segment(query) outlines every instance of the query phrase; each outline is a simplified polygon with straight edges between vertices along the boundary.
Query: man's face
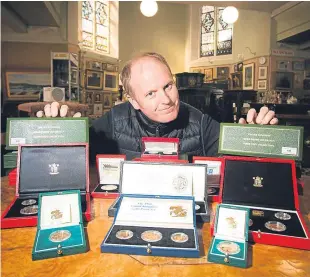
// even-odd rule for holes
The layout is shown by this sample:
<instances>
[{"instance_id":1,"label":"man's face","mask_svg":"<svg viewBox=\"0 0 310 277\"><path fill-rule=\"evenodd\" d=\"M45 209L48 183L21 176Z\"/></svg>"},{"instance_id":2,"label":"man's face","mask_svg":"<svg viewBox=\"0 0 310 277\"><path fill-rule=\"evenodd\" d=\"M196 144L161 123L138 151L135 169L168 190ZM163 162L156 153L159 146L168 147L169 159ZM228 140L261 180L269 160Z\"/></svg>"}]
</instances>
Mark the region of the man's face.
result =
<instances>
[{"instance_id":1,"label":"man's face","mask_svg":"<svg viewBox=\"0 0 310 277\"><path fill-rule=\"evenodd\" d=\"M179 96L178 91L173 81L173 79L167 67L155 59L150 57L143 57L132 65L130 83L132 90L132 94L133 94L129 100L136 110L140 110L149 118L154 121L162 123L167 123L176 119L179 109Z\"/></svg>"}]
</instances>

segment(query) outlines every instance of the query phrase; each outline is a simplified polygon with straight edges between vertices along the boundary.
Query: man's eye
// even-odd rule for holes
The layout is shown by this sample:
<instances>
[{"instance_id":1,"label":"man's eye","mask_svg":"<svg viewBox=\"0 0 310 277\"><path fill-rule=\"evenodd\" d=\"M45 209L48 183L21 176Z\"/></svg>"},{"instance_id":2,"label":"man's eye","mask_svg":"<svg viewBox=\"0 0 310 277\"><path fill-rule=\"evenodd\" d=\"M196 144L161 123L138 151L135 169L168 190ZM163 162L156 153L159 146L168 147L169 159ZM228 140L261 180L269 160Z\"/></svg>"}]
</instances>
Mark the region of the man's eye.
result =
<instances>
[{"instance_id":1,"label":"man's eye","mask_svg":"<svg viewBox=\"0 0 310 277\"><path fill-rule=\"evenodd\" d=\"M165 91L170 91L172 88L173 84L167 84L166 88L165 86Z\"/></svg>"},{"instance_id":2,"label":"man's eye","mask_svg":"<svg viewBox=\"0 0 310 277\"><path fill-rule=\"evenodd\" d=\"M155 92L150 92L148 93L147 93L146 97L147 97L151 98L155 96Z\"/></svg>"}]
</instances>

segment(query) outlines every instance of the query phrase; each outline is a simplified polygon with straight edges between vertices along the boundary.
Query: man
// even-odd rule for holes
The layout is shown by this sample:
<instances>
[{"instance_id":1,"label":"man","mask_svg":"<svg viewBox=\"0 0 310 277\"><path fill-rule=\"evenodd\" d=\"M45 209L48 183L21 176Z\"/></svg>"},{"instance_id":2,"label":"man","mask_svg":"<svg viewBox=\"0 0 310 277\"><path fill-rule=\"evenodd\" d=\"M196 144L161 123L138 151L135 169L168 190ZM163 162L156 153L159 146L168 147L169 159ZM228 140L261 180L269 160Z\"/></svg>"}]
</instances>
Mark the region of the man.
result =
<instances>
[{"instance_id":1,"label":"man","mask_svg":"<svg viewBox=\"0 0 310 277\"><path fill-rule=\"evenodd\" d=\"M186 154L190 157L195 155L200 156L214 156L217 154L219 134L219 123L191 106L187 104L180 102L178 91L174 82L171 70L164 57L156 53L146 53L129 61L124 67L121 73L121 81L129 102L118 105L114 107L102 117L93 122L90 132L90 151L92 160L99 153L121 153L126 154L128 160L140 156L142 147L141 142L141 138L150 136L157 137L171 137L180 139L180 154ZM265 107L260 110L258 116L253 108L248 112L246 120L240 119L239 123L277 124L274 111L270 111Z\"/></svg>"}]
</instances>

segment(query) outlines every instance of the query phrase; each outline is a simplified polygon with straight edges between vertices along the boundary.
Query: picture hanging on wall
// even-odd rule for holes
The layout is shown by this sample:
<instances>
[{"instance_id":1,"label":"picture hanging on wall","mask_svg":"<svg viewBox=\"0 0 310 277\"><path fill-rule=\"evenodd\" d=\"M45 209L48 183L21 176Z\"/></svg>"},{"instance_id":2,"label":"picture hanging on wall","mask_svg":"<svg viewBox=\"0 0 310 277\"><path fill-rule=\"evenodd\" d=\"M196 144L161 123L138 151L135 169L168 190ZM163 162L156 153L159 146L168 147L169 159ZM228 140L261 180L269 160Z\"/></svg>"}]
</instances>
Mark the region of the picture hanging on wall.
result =
<instances>
[{"instance_id":1,"label":"picture hanging on wall","mask_svg":"<svg viewBox=\"0 0 310 277\"><path fill-rule=\"evenodd\" d=\"M233 90L242 89L242 73L240 72L234 72L236 73L232 73L231 76L232 88Z\"/></svg>"},{"instance_id":2,"label":"picture hanging on wall","mask_svg":"<svg viewBox=\"0 0 310 277\"><path fill-rule=\"evenodd\" d=\"M228 79L229 77L229 67L217 67L217 79L222 80Z\"/></svg>"},{"instance_id":3,"label":"picture hanging on wall","mask_svg":"<svg viewBox=\"0 0 310 277\"><path fill-rule=\"evenodd\" d=\"M264 67L259 67L258 78L259 79L267 79L267 66L262 66Z\"/></svg>"},{"instance_id":4,"label":"picture hanging on wall","mask_svg":"<svg viewBox=\"0 0 310 277\"><path fill-rule=\"evenodd\" d=\"M211 68L207 68L209 69L204 69L204 75L205 73L204 79L205 84L207 82L209 82L213 80L213 69Z\"/></svg>"},{"instance_id":5,"label":"picture hanging on wall","mask_svg":"<svg viewBox=\"0 0 310 277\"><path fill-rule=\"evenodd\" d=\"M102 83L103 74L104 73L92 70L87 70L86 73L86 88L89 89L102 89L102 87L103 81Z\"/></svg>"},{"instance_id":6,"label":"picture hanging on wall","mask_svg":"<svg viewBox=\"0 0 310 277\"><path fill-rule=\"evenodd\" d=\"M278 61L277 64L277 69L281 71L286 71L290 70L290 62L288 61Z\"/></svg>"},{"instance_id":7,"label":"picture hanging on wall","mask_svg":"<svg viewBox=\"0 0 310 277\"><path fill-rule=\"evenodd\" d=\"M293 70L296 71L303 71L305 68L305 63L301 61L297 61L293 62Z\"/></svg>"},{"instance_id":8,"label":"picture hanging on wall","mask_svg":"<svg viewBox=\"0 0 310 277\"><path fill-rule=\"evenodd\" d=\"M258 80L258 90L266 90L267 88L267 80Z\"/></svg>"},{"instance_id":9,"label":"picture hanging on wall","mask_svg":"<svg viewBox=\"0 0 310 277\"><path fill-rule=\"evenodd\" d=\"M254 63L252 63L243 66L243 89L246 90L254 89Z\"/></svg>"}]
</instances>

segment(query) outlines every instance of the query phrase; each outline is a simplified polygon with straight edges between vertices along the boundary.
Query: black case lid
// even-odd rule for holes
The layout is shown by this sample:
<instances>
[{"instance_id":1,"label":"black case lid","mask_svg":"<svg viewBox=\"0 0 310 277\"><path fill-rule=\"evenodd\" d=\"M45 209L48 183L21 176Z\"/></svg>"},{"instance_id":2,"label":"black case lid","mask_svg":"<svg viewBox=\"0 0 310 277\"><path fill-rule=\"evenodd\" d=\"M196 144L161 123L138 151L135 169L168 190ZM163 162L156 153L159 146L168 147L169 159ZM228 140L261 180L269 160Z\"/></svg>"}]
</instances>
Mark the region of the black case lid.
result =
<instances>
[{"instance_id":1,"label":"black case lid","mask_svg":"<svg viewBox=\"0 0 310 277\"><path fill-rule=\"evenodd\" d=\"M222 202L230 204L239 204L249 206L253 206L292 210L296 210L294 195L294 183L293 178L297 178L293 174L291 161L285 163L277 162L266 162L233 160L225 160L224 181L222 196ZM262 187L254 186L256 176L262 178Z\"/></svg>"},{"instance_id":2,"label":"black case lid","mask_svg":"<svg viewBox=\"0 0 310 277\"><path fill-rule=\"evenodd\" d=\"M24 194L77 189L81 191L86 191L88 176L87 164L88 162L88 153L86 145L78 145L70 146L66 145L46 146L22 146L20 152L19 190L19 194Z\"/></svg>"}]
</instances>

